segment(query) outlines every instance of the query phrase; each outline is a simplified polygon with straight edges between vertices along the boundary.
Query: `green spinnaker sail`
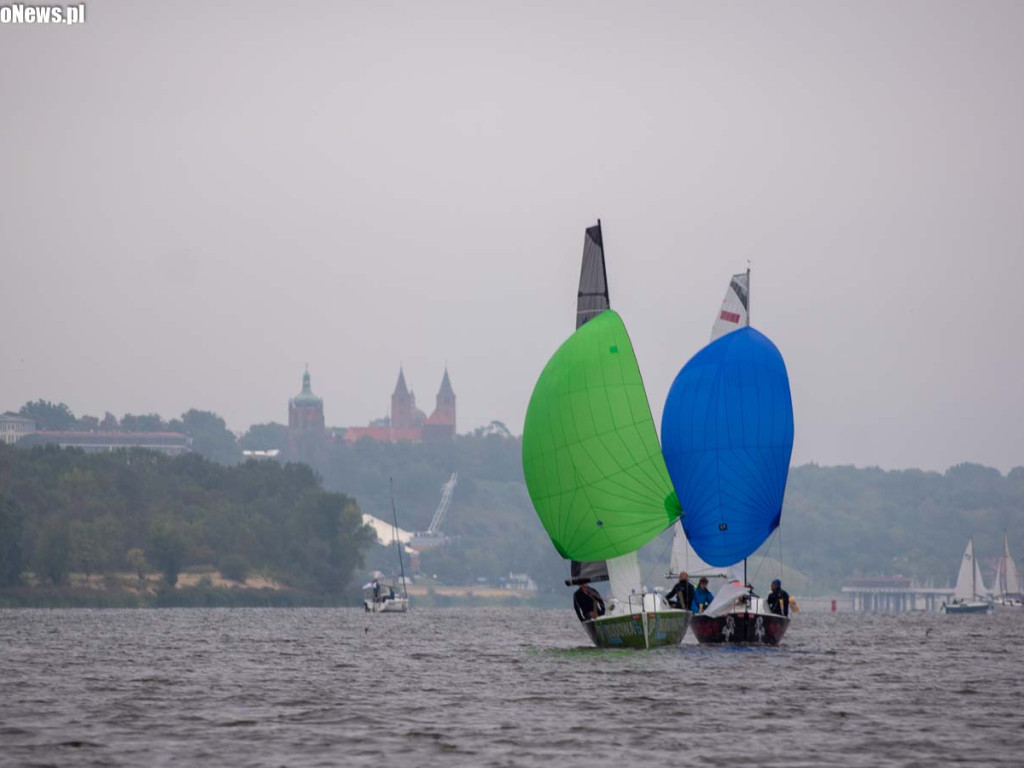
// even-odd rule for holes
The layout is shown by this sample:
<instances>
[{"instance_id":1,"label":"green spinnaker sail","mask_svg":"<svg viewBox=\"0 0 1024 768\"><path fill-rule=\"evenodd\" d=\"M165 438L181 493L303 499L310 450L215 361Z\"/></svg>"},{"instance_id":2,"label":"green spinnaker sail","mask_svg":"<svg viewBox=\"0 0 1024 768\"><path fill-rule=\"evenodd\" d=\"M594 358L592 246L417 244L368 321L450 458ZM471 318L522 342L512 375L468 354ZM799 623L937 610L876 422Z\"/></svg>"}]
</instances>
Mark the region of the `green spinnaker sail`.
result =
<instances>
[{"instance_id":1,"label":"green spinnaker sail","mask_svg":"<svg viewBox=\"0 0 1024 768\"><path fill-rule=\"evenodd\" d=\"M675 522L681 511L663 458L637 361L623 322L617 313L608 309L584 324L556 351L540 375L527 409L523 437L523 465L527 487L535 508L556 549L564 557L584 562L616 557L638 549Z\"/></svg>"}]
</instances>

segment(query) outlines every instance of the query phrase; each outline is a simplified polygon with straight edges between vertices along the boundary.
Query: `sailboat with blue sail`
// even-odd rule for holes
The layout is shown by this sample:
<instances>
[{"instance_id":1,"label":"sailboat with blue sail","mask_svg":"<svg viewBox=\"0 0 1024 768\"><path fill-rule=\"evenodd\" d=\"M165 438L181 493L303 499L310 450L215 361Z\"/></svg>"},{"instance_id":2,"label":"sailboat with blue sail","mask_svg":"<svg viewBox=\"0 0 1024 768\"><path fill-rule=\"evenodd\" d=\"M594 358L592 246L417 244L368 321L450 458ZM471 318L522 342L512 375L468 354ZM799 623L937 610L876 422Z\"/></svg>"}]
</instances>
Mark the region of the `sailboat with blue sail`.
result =
<instances>
[{"instance_id":1,"label":"sailboat with blue sail","mask_svg":"<svg viewBox=\"0 0 1024 768\"><path fill-rule=\"evenodd\" d=\"M672 384L663 413L661 436L666 464L684 513L681 524L689 545L711 567L732 568L753 554L779 526L794 437L793 409L787 369L779 351L772 341L749 325L749 273L733 276L709 343L684 366ZM700 643L749 643L778 644L789 626L789 617L772 613L748 584L745 577L722 586L709 606L691 620L692 630Z\"/></svg>"},{"instance_id":2,"label":"sailboat with blue sail","mask_svg":"<svg viewBox=\"0 0 1024 768\"><path fill-rule=\"evenodd\" d=\"M679 644L687 628L691 612L671 607L660 593L645 589L636 552L674 523L681 512L662 454L636 357L622 318L609 305L601 223L586 230L577 304L576 329L552 356L539 376L527 409L522 439L523 472L532 503L558 554L571 562L569 583L582 586L600 580L610 580L611 593L602 612L588 608L578 613L589 639L599 647L652 648Z\"/></svg>"}]
</instances>

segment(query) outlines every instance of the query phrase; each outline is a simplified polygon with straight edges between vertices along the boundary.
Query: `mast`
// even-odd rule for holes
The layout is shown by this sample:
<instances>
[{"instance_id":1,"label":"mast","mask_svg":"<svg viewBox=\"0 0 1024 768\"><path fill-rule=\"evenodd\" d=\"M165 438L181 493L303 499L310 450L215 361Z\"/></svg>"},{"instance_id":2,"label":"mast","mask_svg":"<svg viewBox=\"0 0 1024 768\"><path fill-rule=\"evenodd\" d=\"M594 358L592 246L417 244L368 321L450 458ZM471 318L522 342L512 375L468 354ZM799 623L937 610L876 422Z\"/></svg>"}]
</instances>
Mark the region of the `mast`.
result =
<instances>
[{"instance_id":1,"label":"mast","mask_svg":"<svg viewBox=\"0 0 1024 768\"><path fill-rule=\"evenodd\" d=\"M973 536L970 540L971 546L971 565L972 587L973 596L972 597L977 595L976 582L976 577L975 556L973 544Z\"/></svg>"},{"instance_id":2,"label":"mast","mask_svg":"<svg viewBox=\"0 0 1024 768\"><path fill-rule=\"evenodd\" d=\"M748 263L748 267L746 271L747 281L747 317L746 324L749 328L750 324L750 305L751 301L750 292L750 277L751 269L750 271L749 260Z\"/></svg>"},{"instance_id":3,"label":"mast","mask_svg":"<svg viewBox=\"0 0 1024 768\"><path fill-rule=\"evenodd\" d=\"M408 598L406 584L406 578L404 572L404 566L401 549L401 543L398 536L398 532L399 528L397 520L397 514L393 490L393 478L389 478L389 484L393 514L394 526L394 538L399 559L402 582L403 596L407 601Z\"/></svg>"}]
</instances>

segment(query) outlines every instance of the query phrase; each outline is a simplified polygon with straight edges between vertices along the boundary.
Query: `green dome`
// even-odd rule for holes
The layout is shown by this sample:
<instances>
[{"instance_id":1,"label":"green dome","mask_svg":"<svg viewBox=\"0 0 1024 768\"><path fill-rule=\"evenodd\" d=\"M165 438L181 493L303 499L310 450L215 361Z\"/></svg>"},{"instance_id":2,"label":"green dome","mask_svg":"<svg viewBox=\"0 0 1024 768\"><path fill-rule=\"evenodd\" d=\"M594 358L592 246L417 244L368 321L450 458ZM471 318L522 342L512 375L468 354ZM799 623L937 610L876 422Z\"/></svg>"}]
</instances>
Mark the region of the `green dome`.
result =
<instances>
[{"instance_id":1,"label":"green dome","mask_svg":"<svg viewBox=\"0 0 1024 768\"><path fill-rule=\"evenodd\" d=\"M292 399L293 404L298 405L318 405L322 403L322 399L314 394L311 389L310 375L307 368L303 376L303 384L302 391Z\"/></svg>"}]
</instances>

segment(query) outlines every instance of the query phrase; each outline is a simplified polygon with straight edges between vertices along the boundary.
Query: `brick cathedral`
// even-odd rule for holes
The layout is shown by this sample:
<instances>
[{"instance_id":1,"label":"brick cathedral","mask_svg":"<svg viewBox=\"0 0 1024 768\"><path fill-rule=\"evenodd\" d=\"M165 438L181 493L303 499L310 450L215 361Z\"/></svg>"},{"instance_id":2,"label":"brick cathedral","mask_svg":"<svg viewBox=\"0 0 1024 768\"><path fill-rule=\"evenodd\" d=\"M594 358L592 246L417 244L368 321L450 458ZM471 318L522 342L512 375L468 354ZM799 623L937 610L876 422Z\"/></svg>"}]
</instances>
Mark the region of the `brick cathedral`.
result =
<instances>
[{"instance_id":1,"label":"brick cathedral","mask_svg":"<svg viewBox=\"0 0 1024 768\"><path fill-rule=\"evenodd\" d=\"M416 406L415 394L407 386L403 368L399 373L398 380L391 396L391 411L388 417L376 421L365 427L352 427L336 430L326 430L323 411L323 400L312 392L309 371L304 372L302 391L289 400L289 445L296 448L312 439L324 439L329 432L351 443L365 437L384 442L449 440L454 438L456 427L456 399L446 366L435 402L435 408L429 417Z\"/></svg>"}]
</instances>

